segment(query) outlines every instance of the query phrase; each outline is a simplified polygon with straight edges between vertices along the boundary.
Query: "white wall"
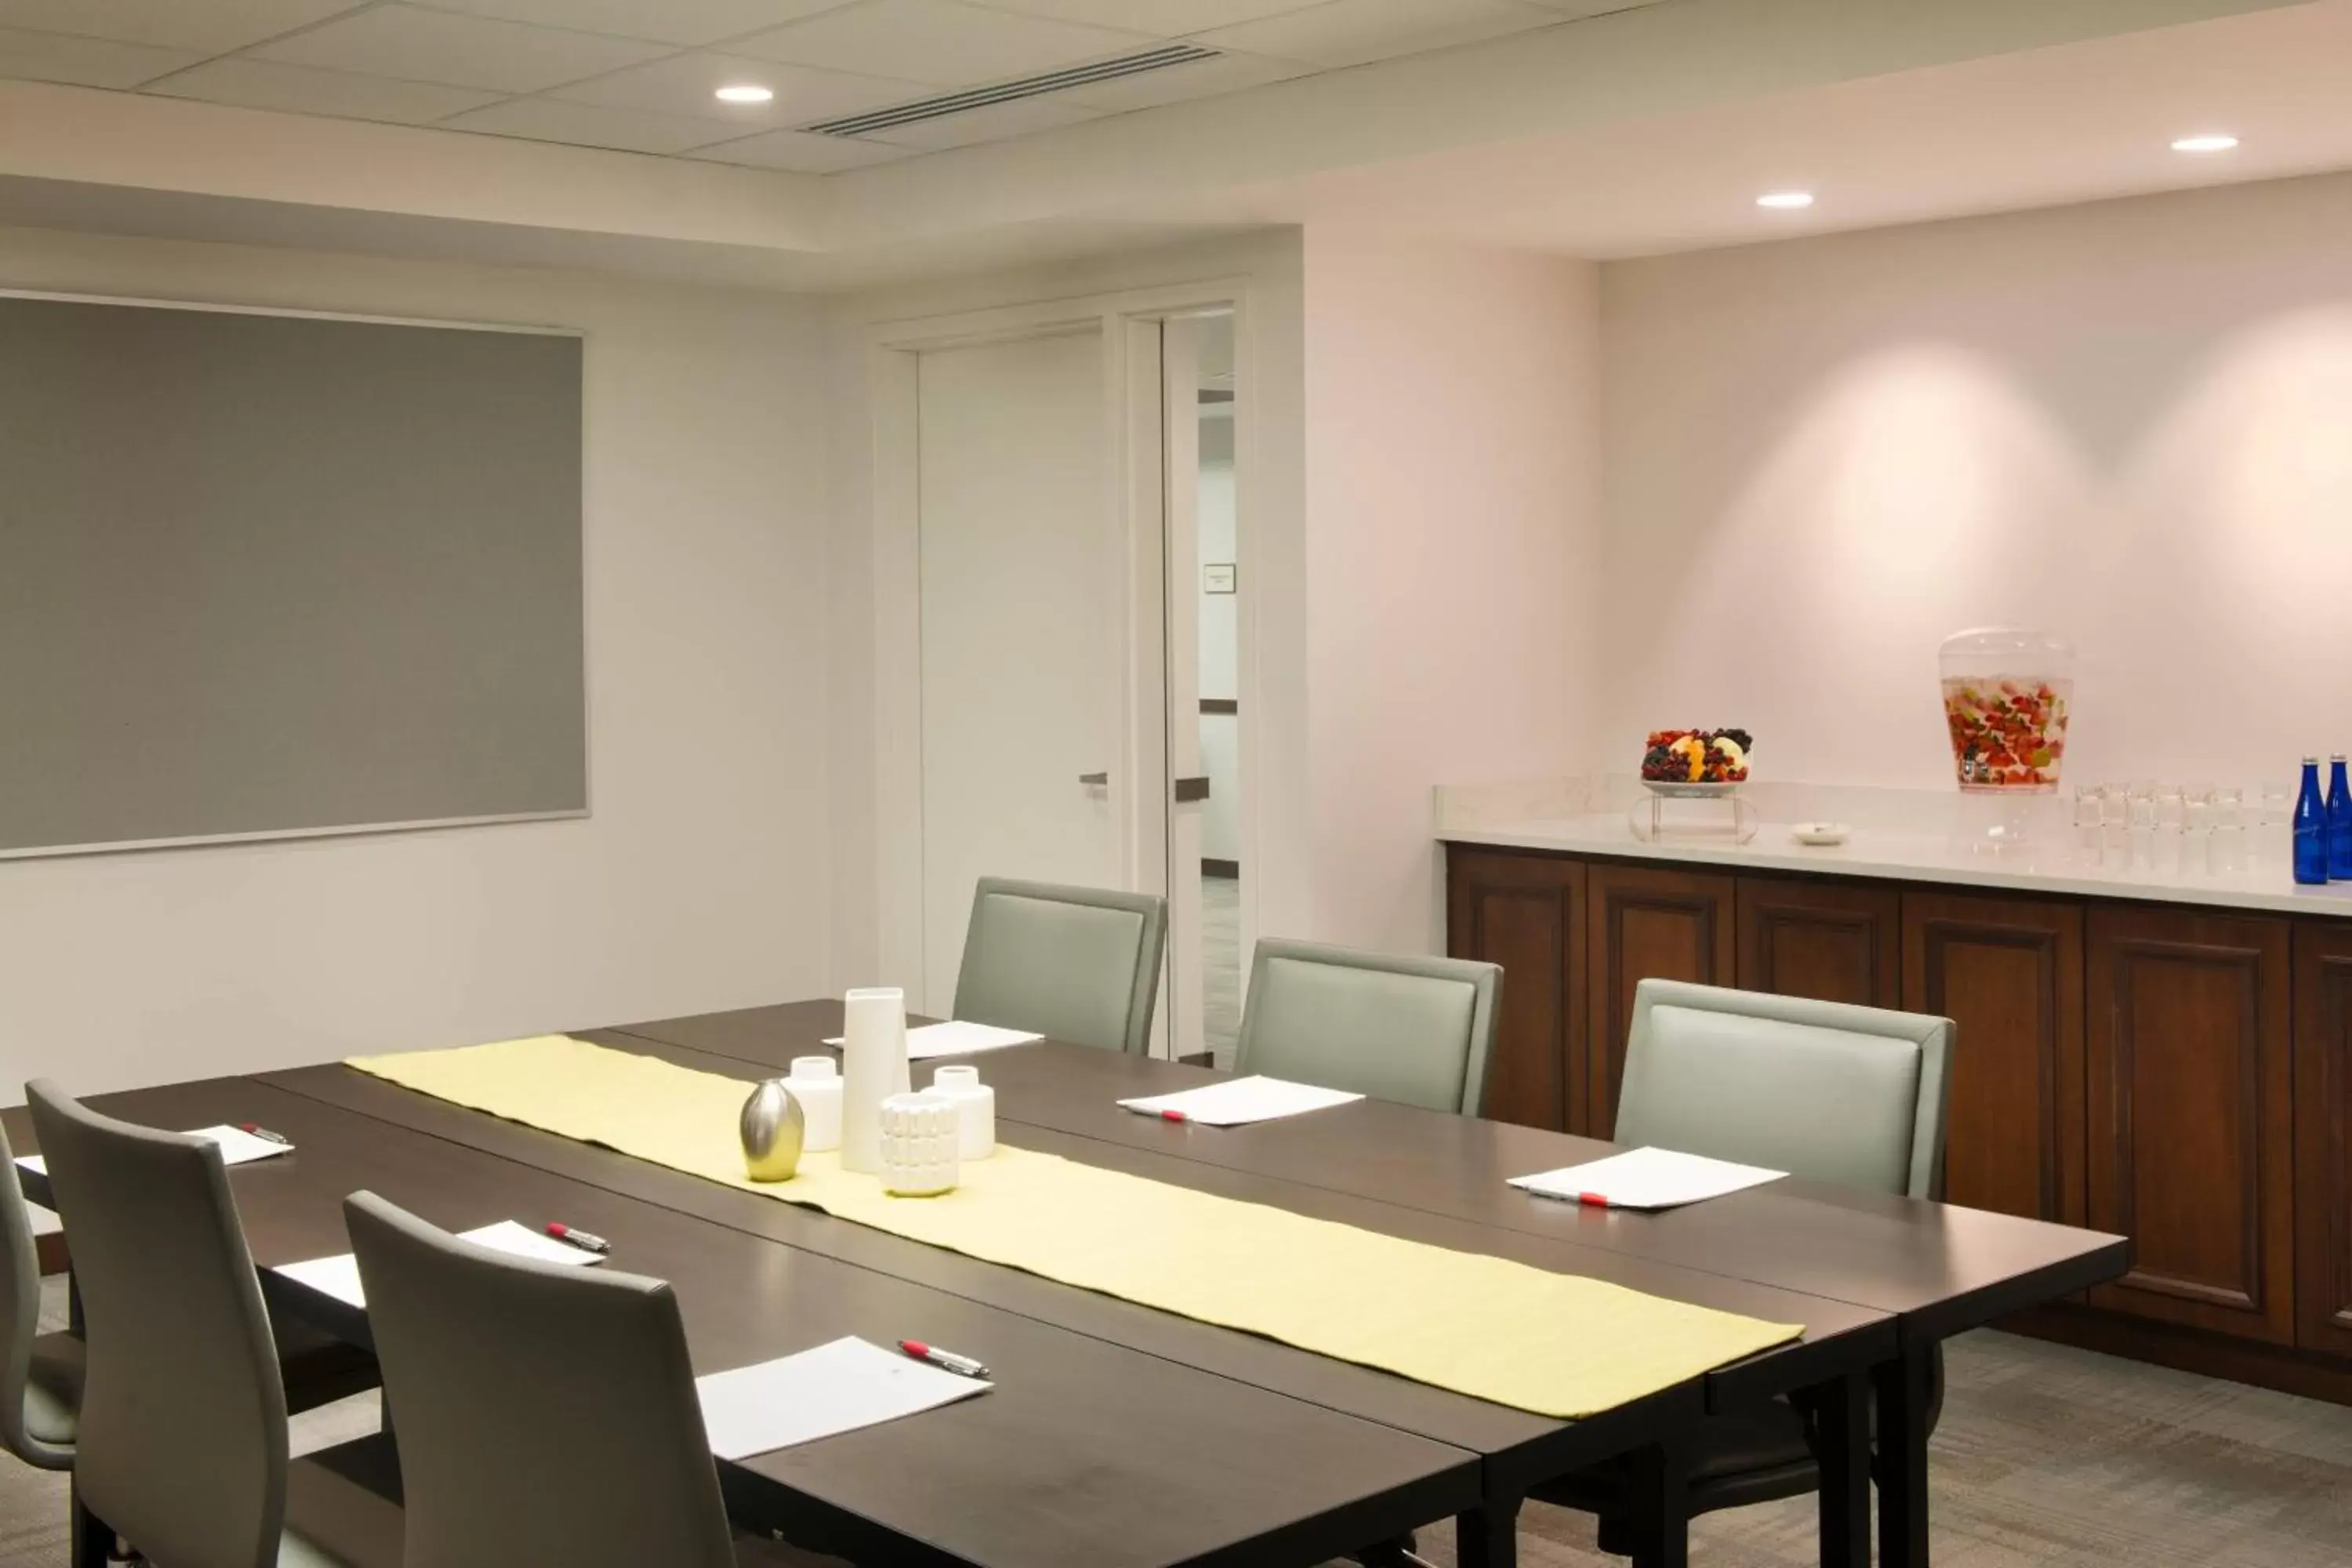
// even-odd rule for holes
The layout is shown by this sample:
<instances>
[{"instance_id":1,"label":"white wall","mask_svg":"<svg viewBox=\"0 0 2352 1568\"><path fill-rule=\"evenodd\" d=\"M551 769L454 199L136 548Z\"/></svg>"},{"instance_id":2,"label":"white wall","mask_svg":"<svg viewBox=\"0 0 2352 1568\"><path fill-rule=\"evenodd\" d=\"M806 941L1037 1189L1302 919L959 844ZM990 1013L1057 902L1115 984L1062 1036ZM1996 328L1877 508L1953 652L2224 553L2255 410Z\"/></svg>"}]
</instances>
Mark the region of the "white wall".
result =
<instances>
[{"instance_id":1,"label":"white wall","mask_svg":"<svg viewBox=\"0 0 2352 1568\"><path fill-rule=\"evenodd\" d=\"M1265 922L1264 930L1402 952L1443 951L1442 862L1432 834L1432 786L1444 782L1562 774L1592 765L1598 537L1596 269L1588 264L1519 252L1439 247L1309 228L1305 260L1307 501L1306 609L1313 911L1305 928Z\"/></svg>"},{"instance_id":2,"label":"white wall","mask_svg":"<svg viewBox=\"0 0 2352 1568\"><path fill-rule=\"evenodd\" d=\"M666 288L575 275L16 230L0 232L0 286L574 327L586 331L585 509L593 818L583 821L0 864L0 1100L41 1073L82 1091L317 1061L357 1051L451 1044L818 994L829 984L824 369L817 323L781 297Z\"/></svg>"},{"instance_id":3,"label":"white wall","mask_svg":"<svg viewBox=\"0 0 2352 1568\"><path fill-rule=\"evenodd\" d=\"M2290 777L2300 753L2352 746L2352 178L2330 175L1616 265L1603 268L1607 559L1604 764L1630 770L1648 727L1738 723L1756 732L1760 776L1820 782L1947 786L1952 774L1937 708L1936 645L1959 627L2011 619L2060 630L2082 649L2068 782L2137 777L2225 783Z\"/></svg>"}]
</instances>

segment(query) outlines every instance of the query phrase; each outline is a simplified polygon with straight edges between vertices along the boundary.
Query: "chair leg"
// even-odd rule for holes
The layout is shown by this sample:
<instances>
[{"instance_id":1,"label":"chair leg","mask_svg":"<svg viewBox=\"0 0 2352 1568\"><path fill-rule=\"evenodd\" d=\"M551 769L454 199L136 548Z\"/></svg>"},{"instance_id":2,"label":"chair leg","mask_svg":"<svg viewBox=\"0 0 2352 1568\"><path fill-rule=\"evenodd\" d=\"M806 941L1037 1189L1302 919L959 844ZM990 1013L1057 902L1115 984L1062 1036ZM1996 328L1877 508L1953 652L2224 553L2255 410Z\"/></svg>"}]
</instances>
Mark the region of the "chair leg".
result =
<instances>
[{"instance_id":1,"label":"chair leg","mask_svg":"<svg viewBox=\"0 0 2352 1568\"><path fill-rule=\"evenodd\" d=\"M1633 1568L1687 1568L1689 1559L1686 1457L1671 1445L1657 1445L1633 1455L1632 1500L1634 1512L1631 1523L1633 1538Z\"/></svg>"}]
</instances>

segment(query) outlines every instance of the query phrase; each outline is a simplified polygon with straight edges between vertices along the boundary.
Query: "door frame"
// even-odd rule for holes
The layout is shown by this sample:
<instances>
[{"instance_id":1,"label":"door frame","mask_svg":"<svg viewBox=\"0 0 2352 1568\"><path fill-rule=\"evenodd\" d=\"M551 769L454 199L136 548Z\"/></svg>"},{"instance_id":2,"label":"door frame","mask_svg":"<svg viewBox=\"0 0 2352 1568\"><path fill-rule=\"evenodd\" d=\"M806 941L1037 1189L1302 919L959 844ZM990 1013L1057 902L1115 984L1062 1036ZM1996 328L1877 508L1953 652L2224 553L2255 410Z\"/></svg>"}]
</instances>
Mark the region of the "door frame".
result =
<instances>
[{"instance_id":1,"label":"door frame","mask_svg":"<svg viewBox=\"0 0 2352 1568\"><path fill-rule=\"evenodd\" d=\"M1118 521L1119 579L1128 585L1119 616L1126 668L1125 729L1111 791L1120 827L1122 884L1130 890L1168 893L1164 604L1164 438L1160 366L1145 346L1167 318L1229 307L1234 315L1236 418L1234 466L1241 573L1249 581L1255 408L1249 279L1227 275L1189 282L882 322L867 327L865 350L872 416L875 874L879 973L905 985L914 1006L943 1014L951 998L925 996L919 363L926 352L1082 331L1100 333L1108 408L1105 438L1113 445L1105 504ZM1257 860L1250 722L1256 703L1255 595L1244 594L1240 653L1242 825L1245 866ZM1254 931L1254 888L1244 878L1243 931ZM1153 1050L1164 1054L1166 1010L1156 1014Z\"/></svg>"}]
</instances>

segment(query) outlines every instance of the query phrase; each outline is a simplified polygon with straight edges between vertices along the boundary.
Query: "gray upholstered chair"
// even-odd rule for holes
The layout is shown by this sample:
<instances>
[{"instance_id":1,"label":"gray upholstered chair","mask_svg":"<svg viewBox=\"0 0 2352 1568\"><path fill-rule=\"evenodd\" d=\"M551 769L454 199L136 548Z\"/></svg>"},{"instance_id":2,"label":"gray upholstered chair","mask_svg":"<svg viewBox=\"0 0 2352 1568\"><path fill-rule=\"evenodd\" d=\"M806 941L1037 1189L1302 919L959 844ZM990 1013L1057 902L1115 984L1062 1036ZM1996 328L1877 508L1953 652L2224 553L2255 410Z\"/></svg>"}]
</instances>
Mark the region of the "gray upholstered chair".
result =
<instances>
[{"instance_id":1,"label":"gray upholstered chair","mask_svg":"<svg viewBox=\"0 0 2352 1568\"><path fill-rule=\"evenodd\" d=\"M387 1438L369 1437L325 1455L289 1463L286 1405L270 1326L217 1146L206 1140L135 1126L96 1114L43 1081L27 1085L28 1104L72 1248L88 1362L73 1465L79 1558L102 1563L104 1543L118 1532L152 1563L183 1568L302 1568L397 1563L398 1509L384 1500L397 1486Z\"/></svg>"},{"instance_id":2,"label":"gray upholstered chair","mask_svg":"<svg viewBox=\"0 0 2352 1568\"><path fill-rule=\"evenodd\" d=\"M1140 1055L1148 1049L1162 959L1166 905L1158 896L982 878L976 887L953 1005L954 1018L1041 1034L1053 1039Z\"/></svg>"},{"instance_id":3,"label":"gray upholstered chair","mask_svg":"<svg viewBox=\"0 0 2352 1568\"><path fill-rule=\"evenodd\" d=\"M1894 1195L1940 1199L1955 1025L1948 1018L1653 979L1637 986L1613 1141L1627 1147L1655 1146L1785 1171L1804 1179ZM1757 1409L1713 1416L1702 1423L1681 1455L1686 1498L1678 1530L1698 1514L1812 1492L1820 1484L1805 1413L1777 1400ZM1582 1471L1538 1489L1538 1498L1600 1514L1601 1550L1646 1560L1684 1561L1664 1543L1643 1539L1632 1521L1657 1514L1634 1493L1645 1471L1622 1459ZM1932 1370L1931 1426L1943 1387L1940 1355Z\"/></svg>"},{"instance_id":4,"label":"gray upholstered chair","mask_svg":"<svg viewBox=\"0 0 2352 1568\"><path fill-rule=\"evenodd\" d=\"M1256 945L1235 1055L1235 1071L1275 1077L1430 1109L1475 1116L1483 1103L1502 974L1496 964L1447 958L1397 956L1279 939L1262 939Z\"/></svg>"},{"instance_id":5,"label":"gray upholstered chair","mask_svg":"<svg viewBox=\"0 0 2352 1568\"><path fill-rule=\"evenodd\" d=\"M698 1403L677 1302L667 1283L606 1268L573 1269L493 1252L436 1228L369 1192L349 1196L344 1206L392 1407L397 1412L406 1505L406 1562L414 1568L503 1568L517 1563L566 1563L567 1568L725 1568L823 1561L761 1540L736 1542L726 1515Z\"/></svg>"},{"instance_id":6,"label":"gray upholstered chair","mask_svg":"<svg viewBox=\"0 0 2352 1568\"><path fill-rule=\"evenodd\" d=\"M39 1334L40 1277L36 1239L5 1128L0 1128L0 1443L26 1463L51 1470L69 1469L73 1459L83 1365L80 1342L66 1333Z\"/></svg>"}]
</instances>

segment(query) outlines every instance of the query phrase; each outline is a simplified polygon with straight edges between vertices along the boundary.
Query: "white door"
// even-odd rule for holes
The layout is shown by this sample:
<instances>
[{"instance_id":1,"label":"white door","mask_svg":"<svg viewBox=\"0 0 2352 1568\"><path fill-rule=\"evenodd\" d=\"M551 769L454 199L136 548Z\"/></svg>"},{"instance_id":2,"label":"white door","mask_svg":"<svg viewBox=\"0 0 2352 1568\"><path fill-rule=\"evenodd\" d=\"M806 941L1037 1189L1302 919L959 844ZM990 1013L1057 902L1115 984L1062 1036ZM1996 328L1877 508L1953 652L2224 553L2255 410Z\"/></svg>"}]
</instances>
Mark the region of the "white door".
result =
<instances>
[{"instance_id":1,"label":"white door","mask_svg":"<svg viewBox=\"0 0 2352 1568\"><path fill-rule=\"evenodd\" d=\"M923 1008L942 1015L950 1008L975 880L992 875L1108 888L1125 887L1125 823L1136 782L1127 772L1126 550L1113 471L1113 408L1102 332L1087 331L921 353L918 366L924 942Z\"/></svg>"}]
</instances>

